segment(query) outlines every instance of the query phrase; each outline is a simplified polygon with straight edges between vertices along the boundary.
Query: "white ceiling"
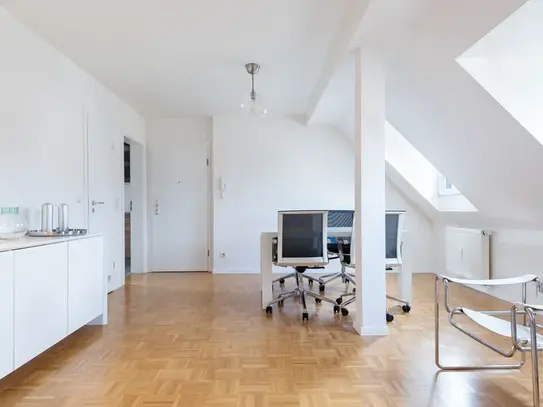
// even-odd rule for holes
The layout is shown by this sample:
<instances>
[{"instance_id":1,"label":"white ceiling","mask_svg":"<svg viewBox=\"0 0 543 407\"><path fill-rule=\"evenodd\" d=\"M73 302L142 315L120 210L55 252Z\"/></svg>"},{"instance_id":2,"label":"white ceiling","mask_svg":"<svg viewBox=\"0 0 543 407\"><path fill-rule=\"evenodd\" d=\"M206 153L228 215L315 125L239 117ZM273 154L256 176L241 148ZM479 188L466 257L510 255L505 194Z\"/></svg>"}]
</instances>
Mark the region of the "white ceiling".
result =
<instances>
[{"instance_id":1,"label":"white ceiling","mask_svg":"<svg viewBox=\"0 0 543 407\"><path fill-rule=\"evenodd\" d=\"M197 116L235 112L250 86L250 76L245 72L244 63L254 61L263 65L256 79L256 90L263 95L271 114L304 114L311 94L334 37L349 16L349 11L357 0L277 0L271 1L237 0L51 0L44 1L25 0L7 0L6 8L40 35L115 92L134 107L145 114L165 116Z\"/></svg>"},{"instance_id":2,"label":"white ceiling","mask_svg":"<svg viewBox=\"0 0 543 407\"><path fill-rule=\"evenodd\" d=\"M384 3L377 19L372 19L370 23L362 27L350 47L356 46L363 41L363 37L370 30L369 26L377 26L380 21L388 20L388 24L381 24L381 30L374 29L373 34L384 36L391 33L394 43L390 45L390 37L385 37L388 41L388 69L390 73L401 71L403 60L416 58L420 55L425 56L431 53L453 59L469 48L507 18L514 21L509 26L515 24L514 15L509 17L512 13L524 15L528 12L536 13L539 18L543 0L530 0L525 6L526 0L476 0L456 0L452 2L448 0L412 0L409 4L409 11L404 4L399 8L391 7L392 1ZM354 138L354 59L349 55L337 62L336 69L313 114L310 118L311 123L326 123L338 129L351 138ZM366 22L370 19L370 11L365 16ZM382 32L384 27L392 28L387 32ZM534 40L533 47L541 45ZM543 24L541 24L537 32L541 32ZM515 25L507 32L519 27ZM538 23L537 17L532 23Z\"/></svg>"},{"instance_id":3,"label":"white ceiling","mask_svg":"<svg viewBox=\"0 0 543 407\"><path fill-rule=\"evenodd\" d=\"M543 60L542 52L543 46L543 0L530 0L505 20L459 57L461 58L495 58L499 59L510 58L528 58L531 60Z\"/></svg>"}]
</instances>

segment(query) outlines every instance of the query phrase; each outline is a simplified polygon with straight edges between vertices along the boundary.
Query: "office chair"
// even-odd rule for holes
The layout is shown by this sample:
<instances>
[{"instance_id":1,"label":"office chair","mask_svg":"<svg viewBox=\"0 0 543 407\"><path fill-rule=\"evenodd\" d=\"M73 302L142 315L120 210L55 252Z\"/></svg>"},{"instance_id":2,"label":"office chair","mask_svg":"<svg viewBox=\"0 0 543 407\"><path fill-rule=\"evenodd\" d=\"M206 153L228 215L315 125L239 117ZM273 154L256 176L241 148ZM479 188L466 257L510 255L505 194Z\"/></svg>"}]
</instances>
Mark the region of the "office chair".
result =
<instances>
[{"instance_id":1,"label":"office chair","mask_svg":"<svg viewBox=\"0 0 543 407\"><path fill-rule=\"evenodd\" d=\"M542 283L536 275L526 275L514 278L485 280L469 280L437 275L435 281L435 362L438 368L445 371L463 371L519 369L525 364L526 353L530 353L532 361L532 394L534 407L540 407L538 352L543 351L543 336L536 331L543 326L537 324L536 316L543 314L543 305L526 305L527 285L535 286L538 292L542 292ZM439 317L440 285L444 286L444 307L448 314L448 320L452 326L485 347L506 358L512 358L518 351L522 355L517 363L503 364L463 365L450 366L444 365L440 359L440 343L439 339L440 323ZM522 303L514 304L509 310L477 311L460 306L451 309L450 300L449 286L454 284L465 286L510 286L517 285L522 287ZM501 349L478 336L476 332L471 331L465 326L460 325L457 320L459 316L464 316L484 329L497 335L508 338L511 344L509 349ZM522 325L516 322L519 315L524 319ZM501 316L511 317L509 321L495 316Z\"/></svg>"},{"instance_id":2,"label":"office chair","mask_svg":"<svg viewBox=\"0 0 543 407\"><path fill-rule=\"evenodd\" d=\"M334 210L329 212L328 217L328 241L327 248L329 255L329 260L339 259L340 257L337 240L351 235L354 222L354 210ZM355 284L354 274L348 271L342 262L340 271L322 276L319 280L321 285L325 287L329 283L340 278L343 283L350 283Z\"/></svg>"},{"instance_id":3,"label":"office chair","mask_svg":"<svg viewBox=\"0 0 543 407\"><path fill-rule=\"evenodd\" d=\"M338 248L340 260L342 267L353 269L355 268L355 264L350 262L352 258L351 253L351 239L347 238L337 239L338 244ZM336 304L334 307L334 312L337 313L341 312L342 315L346 316L349 314L349 310L345 307L356 301L356 288L353 288L352 292L348 293L341 294L336 300ZM386 315L386 321L391 323L394 319L394 316L387 310ZM346 301L343 299L348 298ZM388 294L386 298L389 298Z\"/></svg>"},{"instance_id":4,"label":"office chair","mask_svg":"<svg viewBox=\"0 0 543 407\"><path fill-rule=\"evenodd\" d=\"M304 274L306 270L322 268L328 264L327 239L328 211L324 210L311 210L309 211L283 211L278 213L278 237L272 241L272 259L275 264L282 267L292 267L295 271L294 275L297 287L292 291L284 293L280 293L276 299L267 304L266 313L271 314L273 310L273 305L277 303L280 307L284 305L284 301L295 296L299 296L303 307L302 320L307 321L308 317L306 296L314 298L316 303L326 302L335 305L333 300L304 288L304 280L308 280L310 284L318 280Z\"/></svg>"},{"instance_id":5,"label":"office chair","mask_svg":"<svg viewBox=\"0 0 543 407\"><path fill-rule=\"evenodd\" d=\"M403 218L406 211L386 211L385 218L385 255L387 264L398 265L402 265L402 238L401 234L403 227ZM338 238L338 249L341 263L343 267L351 269L355 268L354 254L351 250L351 243L353 242L352 235L349 237ZM335 312L340 312L344 315L348 315L348 311L345 307L355 301L355 291L353 288L353 292L340 295L336 300L337 305L334 309ZM401 308L404 313L409 313L411 309L410 303L404 300L387 294L386 298L400 304ZM386 318L387 322L393 321L394 316L387 311Z\"/></svg>"},{"instance_id":6,"label":"office chair","mask_svg":"<svg viewBox=\"0 0 543 407\"><path fill-rule=\"evenodd\" d=\"M325 287L322 283L320 279L315 278L305 274L302 274L302 278L307 280L311 289L316 281L319 285L319 290L321 293L325 291ZM272 281L272 289L274 284L279 283L282 287L285 283L286 279L293 278L298 278L296 271L291 273L284 275ZM278 238L272 238L272 255L273 263L277 266L277 252ZM321 269L324 267L314 267L311 269Z\"/></svg>"}]
</instances>

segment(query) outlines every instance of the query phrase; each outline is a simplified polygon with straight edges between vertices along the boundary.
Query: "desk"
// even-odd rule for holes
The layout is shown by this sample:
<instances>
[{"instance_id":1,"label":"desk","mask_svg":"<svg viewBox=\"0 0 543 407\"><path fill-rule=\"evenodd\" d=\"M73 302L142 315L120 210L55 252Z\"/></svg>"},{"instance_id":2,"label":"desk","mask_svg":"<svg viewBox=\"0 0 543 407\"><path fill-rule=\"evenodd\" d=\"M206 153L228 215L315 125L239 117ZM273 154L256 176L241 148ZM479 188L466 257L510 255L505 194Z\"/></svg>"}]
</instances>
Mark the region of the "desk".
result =
<instances>
[{"instance_id":1,"label":"desk","mask_svg":"<svg viewBox=\"0 0 543 407\"><path fill-rule=\"evenodd\" d=\"M272 248L272 239L277 237L277 232L263 232L261 235L261 284L262 309L265 309L268 303L273 300L272 281L280 276L279 273L273 273ZM408 240L409 235L405 230L402 234L402 248L403 254L401 263L396 259L386 259L386 267L397 270L399 280L398 283L398 297L410 303L412 299L412 279L411 258L409 251ZM285 268L284 274L291 272L291 269ZM332 262L339 264L339 260L333 260Z\"/></svg>"}]
</instances>

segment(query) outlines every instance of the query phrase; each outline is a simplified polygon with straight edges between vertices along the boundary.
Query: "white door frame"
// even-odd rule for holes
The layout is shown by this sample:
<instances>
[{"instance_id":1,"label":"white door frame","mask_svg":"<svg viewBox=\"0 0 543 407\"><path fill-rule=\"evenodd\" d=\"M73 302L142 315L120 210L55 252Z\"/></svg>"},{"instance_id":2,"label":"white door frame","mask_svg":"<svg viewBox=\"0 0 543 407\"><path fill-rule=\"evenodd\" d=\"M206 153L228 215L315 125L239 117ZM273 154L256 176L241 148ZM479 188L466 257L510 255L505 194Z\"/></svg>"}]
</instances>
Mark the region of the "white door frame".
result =
<instances>
[{"instance_id":1,"label":"white door frame","mask_svg":"<svg viewBox=\"0 0 543 407\"><path fill-rule=\"evenodd\" d=\"M136 196L132 196L136 210L131 213L131 230L137 232L131 234L131 273L145 273L148 271L147 262L148 255L147 238L147 217L146 170L146 150L145 145L135 140L128 135L122 135L123 146L126 141L131 147L131 165L130 169L131 173L131 181L138 185L136 189L140 191ZM123 225L123 254L122 258L123 268L123 285L125 277L125 250L124 227ZM124 173L123 171L122 194L122 202L124 206L126 200L125 193ZM122 150L122 161L124 164L124 147ZM124 223L125 211L123 210L121 214ZM142 253L134 258L133 253Z\"/></svg>"},{"instance_id":2,"label":"white door frame","mask_svg":"<svg viewBox=\"0 0 543 407\"><path fill-rule=\"evenodd\" d=\"M214 233L214 183L212 155L212 142L208 140L207 147L207 180L208 192L207 196L208 214L207 237L208 254L207 261L207 271L212 274L213 271L214 263L213 259L214 247L213 243Z\"/></svg>"}]
</instances>

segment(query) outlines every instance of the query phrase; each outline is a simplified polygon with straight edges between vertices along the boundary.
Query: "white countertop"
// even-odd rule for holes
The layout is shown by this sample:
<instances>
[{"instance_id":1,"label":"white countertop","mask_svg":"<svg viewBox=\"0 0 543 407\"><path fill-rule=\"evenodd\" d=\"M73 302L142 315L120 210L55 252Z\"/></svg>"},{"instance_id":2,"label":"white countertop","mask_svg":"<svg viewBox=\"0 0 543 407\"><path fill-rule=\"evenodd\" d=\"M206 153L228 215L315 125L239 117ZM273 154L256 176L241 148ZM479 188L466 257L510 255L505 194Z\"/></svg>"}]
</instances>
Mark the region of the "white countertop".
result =
<instances>
[{"instance_id":1,"label":"white countertop","mask_svg":"<svg viewBox=\"0 0 543 407\"><path fill-rule=\"evenodd\" d=\"M34 247L66 242L70 241L86 239L101 236L101 234L88 234L84 235L75 236L55 237L30 237L26 236L19 239L13 240L0 240L0 252L16 250Z\"/></svg>"}]
</instances>

